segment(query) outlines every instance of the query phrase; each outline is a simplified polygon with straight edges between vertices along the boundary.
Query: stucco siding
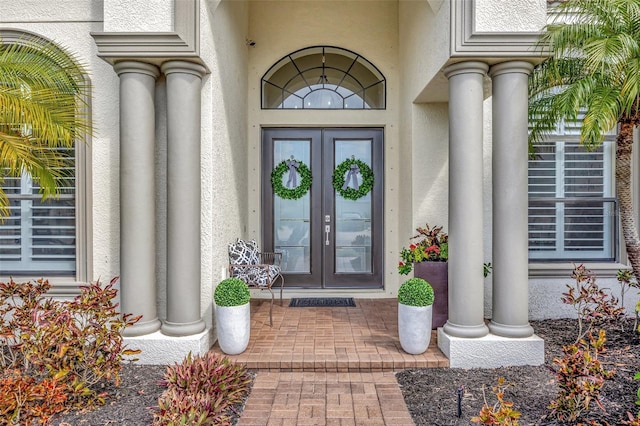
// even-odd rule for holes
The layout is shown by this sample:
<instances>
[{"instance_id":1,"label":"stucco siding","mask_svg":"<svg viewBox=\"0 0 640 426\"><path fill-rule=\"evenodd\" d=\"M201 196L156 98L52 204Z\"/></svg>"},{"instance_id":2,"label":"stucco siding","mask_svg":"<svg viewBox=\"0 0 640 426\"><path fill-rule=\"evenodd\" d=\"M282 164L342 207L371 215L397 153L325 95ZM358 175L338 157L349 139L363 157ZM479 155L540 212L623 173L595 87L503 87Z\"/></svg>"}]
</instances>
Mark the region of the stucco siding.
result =
<instances>
[{"instance_id":1,"label":"stucco siding","mask_svg":"<svg viewBox=\"0 0 640 426\"><path fill-rule=\"evenodd\" d=\"M239 237L247 237L247 215L248 205L247 179L250 172L247 165L248 150L247 127L247 47L245 43L248 20L248 6L246 2L224 1L206 1L201 4L201 55L211 72L204 79L202 97L202 285L201 303L205 319L208 323L212 318L212 300L214 287L224 276L228 264L227 244Z\"/></svg>"},{"instance_id":2,"label":"stucco siding","mask_svg":"<svg viewBox=\"0 0 640 426\"><path fill-rule=\"evenodd\" d=\"M546 0L520 0L498 1L474 0L475 16L475 31L480 32L506 33L515 32L535 32L540 30L546 23Z\"/></svg>"},{"instance_id":3,"label":"stucco siding","mask_svg":"<svg viewBox=\"0 0 640 426\"><path fill-rule=\"evenodd\" d=\"M440 72L449 59L450 31L450 11L451 5L449 1L439 2L432 2L400 1L398 5L400 22L399 29L401 60L403 71L403 93L408 101L415 102L444 102L448 99L447 82Z\"/></svg>"},{"instance_id":4,"label":"stucco siding","mask_svg":"<svg viewBox=\"0 0 640 426\"><path fill-rule=\"evenodd\" d=\"M58 22L62 23L79 22L103 22L103 0L56 0L54 8L51 2L39 0L23 0L19 1L11 0L0 0L0 24L5 25L11 23L42 22Z\"/></svg>"},{"instance_id":5,"label":"stucco siding","mask_svg":"<svg viewBox=\"0 0 640 426\"><path fill-rule=\"evenodd\" d=\"M173 0L103 0L104 4L104 31L113 32L169 32L173 30Z\"/></svg>"}]
</instances>

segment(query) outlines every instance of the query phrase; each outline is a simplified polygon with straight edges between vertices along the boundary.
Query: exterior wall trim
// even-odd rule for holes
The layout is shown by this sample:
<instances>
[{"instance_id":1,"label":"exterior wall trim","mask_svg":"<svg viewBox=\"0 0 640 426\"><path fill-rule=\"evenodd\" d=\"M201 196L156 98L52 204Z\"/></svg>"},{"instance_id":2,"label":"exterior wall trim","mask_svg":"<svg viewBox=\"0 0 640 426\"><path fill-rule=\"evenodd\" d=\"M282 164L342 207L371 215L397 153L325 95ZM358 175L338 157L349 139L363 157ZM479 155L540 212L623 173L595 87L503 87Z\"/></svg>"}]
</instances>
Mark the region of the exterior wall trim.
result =
<instances>
[{"instance_id":1,"label":"exterior wall trim","mask_svg":"<svg viewBox=\"0 0 640 426\"><path fill-rule=\"evenodd\" d=\"M455 0L451 9L451 31L450 54L452 58L459 58L483 56L498 57L535 57L542 56L542 52L535 47L541 32L483 33L475 30L475 6L476 0Z\"/></svg>"},{"instance_id":2,"label":"exterior wall trim","mask_svg":"<svg viewBox=\"0 0 640 426\"><path fill-rule=\"evenodd\" d=\"M529 263L528 272L530 279L539 277L568 279L570 276L575 264L567 262L563 262L561 263ZM626 264L617 262L611 263L595 262L593 263L585 262L585 266L590 270L596 274L598 278L616 278L618 270L625 270L630 269L630 266Z\"/></svg>"},{"instance_id":3,"label":"exterior wall trim","mask_svg":"<svg viewBox=\"0 0 640 426\"><path fill-rule=\"evenodd\" d=\"M140 59L150 59L150 62L162 62L162 59L175 58L192 58L198 62L201 62L199 58L200 53L199 26L199 0L186 1L174 0L174 32L92 32L91 34L98 48L98 56L112 64L119 60L135 58Z\"/></svg>"}]
</instances>

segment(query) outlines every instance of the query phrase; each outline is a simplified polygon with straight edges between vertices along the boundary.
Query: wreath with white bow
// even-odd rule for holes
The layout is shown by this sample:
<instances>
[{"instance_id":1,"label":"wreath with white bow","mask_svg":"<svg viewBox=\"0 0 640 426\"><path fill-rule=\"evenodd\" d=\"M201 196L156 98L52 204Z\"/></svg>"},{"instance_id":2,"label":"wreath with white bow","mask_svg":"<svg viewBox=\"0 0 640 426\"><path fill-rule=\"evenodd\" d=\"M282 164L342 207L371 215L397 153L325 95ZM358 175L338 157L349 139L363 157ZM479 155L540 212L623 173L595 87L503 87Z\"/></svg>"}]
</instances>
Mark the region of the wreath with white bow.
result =
<instances>
[{"instance_id":1,"label":"wreath with white bow","mask_svg":"<svg viewBox=\"0 0 640 426\"><path fill-rule=\"evenodd\" d=\"M356 200L365 196L373 189L374 181L374 175L370 167L364 162L351 156L353 158L347 159L338 165L334 171L332 179L334 189L345 199ZM358 174L361 178L361 181L358 180Z\"/></svg>"},{"instance_id":2,"label":"wreath with white bow","mask_svg":"<svg viewBox=\"0 0 640 426\"><path fill-rule=\"evenodd\" d=\"M304 162L297 160L292 156L290 159L282 161L272 170L271 177L271 182L274 193L284 199L296 200L302 197L308 192L311 187L312 181L312 175L310 169ZM283 184L284 176L287 172L287 181ZM300 176L300 181L298 184L298 173Z\"/></svg>"}]
</instances>

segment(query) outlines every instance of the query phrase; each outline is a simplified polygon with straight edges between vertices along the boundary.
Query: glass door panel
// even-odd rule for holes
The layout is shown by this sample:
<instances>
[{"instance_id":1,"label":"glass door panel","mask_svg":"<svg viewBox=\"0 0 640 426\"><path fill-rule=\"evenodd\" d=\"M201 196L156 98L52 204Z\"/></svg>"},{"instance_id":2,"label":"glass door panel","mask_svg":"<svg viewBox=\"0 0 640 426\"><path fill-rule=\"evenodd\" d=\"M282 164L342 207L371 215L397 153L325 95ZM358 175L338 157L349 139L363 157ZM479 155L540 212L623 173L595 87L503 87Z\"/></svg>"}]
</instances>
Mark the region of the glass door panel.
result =
<instances>
[{"instance_id":1,"label":"glass door panel","mask_svg":"<svg viewBox=\"0 0 640 426\"><path fill-rule=\"evenodd\" d=\"M335 273L368 273L372 272L371 255L371 223L372 213L371 192L356 200L345 199L336 190L335 195ZM371 140L338 140L334 140L334 163L337 165L351 158L356 158L371 167ZM357 173L349 179L349 171L345 177L345 185L349 185L355 189L362 185L362 175Z\"/></svg>"},{"instance_id":2,"label":"glass door panel","mask_svg":"<svg viewBox=\"0 0 640 426\"><path fill-rule=\"evenodd\" d=\"M311 269L310 260L310 231L311 209L311 195L309 191L303 196L297 200L286 199L276 196L274 198L274 250L283 254L283 261L282 265L284 273L310 273ZM274 168L283 161L294 160L309 164L311 157L309 140L284 140L276 139L273 143L273 162L272 167ZM293 169L291 172L285 172L282 177L282 183L284 187L295 188L299 183L299 177Z\"/></svg>"},{"instance_id":3,"label":"glass door panel","mask_svg":"<svg viewBox=\"0 0 640 426\"><path fill-rule=\"evenodd\" d=\"M383 129L326 129L323 133L323 171L323 212L333 219L332 237L329 245L324 245L324 270L323 279L325 288L381 288L383 284L383 198L384 169L383 164ZM333 186L333 174L335 169L347 159L359 160L370 168L373 175L373 189L356 200L343 197ZM357 168L349 180L350 171L346 172L344 178L345 186L358 190L362 184L362 175Z\"/></svg>"}]
</instances>

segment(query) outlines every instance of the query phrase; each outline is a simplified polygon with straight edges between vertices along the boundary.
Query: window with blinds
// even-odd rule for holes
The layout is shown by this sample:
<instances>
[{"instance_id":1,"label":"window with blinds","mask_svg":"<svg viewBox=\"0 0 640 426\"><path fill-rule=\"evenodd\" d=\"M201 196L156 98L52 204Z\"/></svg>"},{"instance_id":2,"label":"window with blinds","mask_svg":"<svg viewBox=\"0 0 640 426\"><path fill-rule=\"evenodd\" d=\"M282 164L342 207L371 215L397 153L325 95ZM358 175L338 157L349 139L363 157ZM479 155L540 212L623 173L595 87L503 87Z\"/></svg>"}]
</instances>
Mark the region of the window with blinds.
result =
<instances>
[{"instance_id":1,"label":"window with blinds","mask_svg":"<svg viewBox=\"0 0 640 426\"><path fill-rule=\"evenodd\" d=\"M76 271L76 183L75 154L74 150L67 150L63 152L67 160L65 166L58 169L65 177L60 188L60 196L42 201L38 186L26 172L19 178L4 177L3 188L10 201L10 216L0 223L0 275L19 275L27 273L37 275L75 275Z\"/></svg>"},{"instance_id":2,"label":"window with blinds","mask_svg":"<svg viewBox=\"0 0 640 426\"><path fill-rule=\"evenodd\" d=\"M547 141L536 146L536 157L529 160L529 223L529 259L545 261L562 260L580 261L591 260L614 261L616 257L617 207L614 191L615 143L612 135L597 149L590 151L580 145L579 140L580 127L578 123L560 123L555 134Z\"/></svg>"}]
</instances>

